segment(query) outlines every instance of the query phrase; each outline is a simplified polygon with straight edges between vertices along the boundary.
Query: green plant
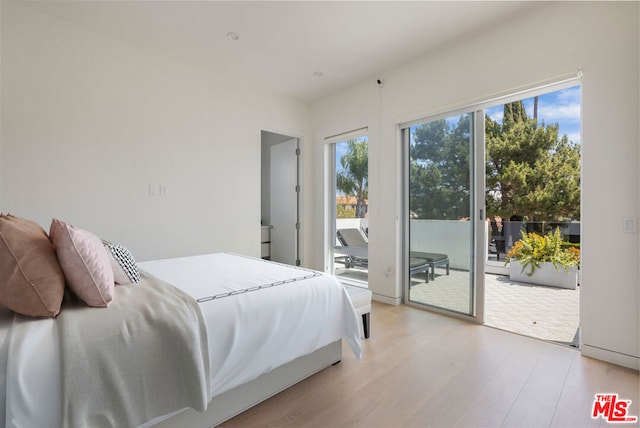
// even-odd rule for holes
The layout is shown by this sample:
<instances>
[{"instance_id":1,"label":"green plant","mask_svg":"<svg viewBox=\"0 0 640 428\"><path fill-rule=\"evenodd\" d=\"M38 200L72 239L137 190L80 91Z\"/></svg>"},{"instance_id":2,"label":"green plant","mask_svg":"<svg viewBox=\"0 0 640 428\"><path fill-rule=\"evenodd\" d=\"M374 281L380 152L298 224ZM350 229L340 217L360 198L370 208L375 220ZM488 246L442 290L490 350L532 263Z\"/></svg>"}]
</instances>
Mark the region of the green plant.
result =
<instances>
[{"instance_id":1,"label":"green plant","mask_svg":"<svg viewBox=\"0 0 640 428\"><path fill-rule=\"evenodd\" d=\"M529 267L531 271L526 275L530 276L534 273L535 269L540 267L543 262L551 262L558 271L561 266L567 272L569 267L579 266L580 260L580 250L574 246L567 245L562 239L559 227L553 233L549 233L543 236L534 232L530 233L522 232L522 238L512 246L507 255L506 262L515 260L522 264L522 272Z\"/></svg>"},{"instance_id":2,"label":"green plant","mask_svg":"<svg viewBox=\"0 0 640 428\"><path fill-rule=\"evenodd\" d=\"M336 218L356 218L356 209L350 206L346 205L339 204L341 205L336 205Z\"/></svg>"}]
</instances>

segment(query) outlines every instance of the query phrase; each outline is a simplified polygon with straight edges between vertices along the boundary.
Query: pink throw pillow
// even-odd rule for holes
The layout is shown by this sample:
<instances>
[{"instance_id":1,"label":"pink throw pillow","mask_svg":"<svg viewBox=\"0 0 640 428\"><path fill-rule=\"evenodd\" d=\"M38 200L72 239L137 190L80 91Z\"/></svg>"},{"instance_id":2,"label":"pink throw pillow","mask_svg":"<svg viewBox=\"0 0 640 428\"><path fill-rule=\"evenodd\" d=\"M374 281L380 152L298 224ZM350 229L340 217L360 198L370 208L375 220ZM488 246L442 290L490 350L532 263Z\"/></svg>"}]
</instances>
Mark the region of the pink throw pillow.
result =
<instances>
[{"instance_id":1,"label":"pink throw pillow","mask_svg":"<svg viewBox=\"0 0 640 428\"><path fill-rule=\"evenodd\" d=\"M109 257L107 251L99 238L90 232L80 229L53 218L50 230L50 237L66 279L67 285L77 296L90 306L99 307L107 307L113 298L114 284L114 276Z\"/></svg>"},{"instance_id":2,"label":"pink throw pillow","mask_svg":"<svg viewBox=\"0 0 640 428\"><path fill-rule=\"evenodd\" d=\"M14 311L21 314L34 317L54 317L59 313L64 293L64 277L54 250L44 229L32 221L10 215L0 215L0 303Z\"/></svg>"}]
</instances>

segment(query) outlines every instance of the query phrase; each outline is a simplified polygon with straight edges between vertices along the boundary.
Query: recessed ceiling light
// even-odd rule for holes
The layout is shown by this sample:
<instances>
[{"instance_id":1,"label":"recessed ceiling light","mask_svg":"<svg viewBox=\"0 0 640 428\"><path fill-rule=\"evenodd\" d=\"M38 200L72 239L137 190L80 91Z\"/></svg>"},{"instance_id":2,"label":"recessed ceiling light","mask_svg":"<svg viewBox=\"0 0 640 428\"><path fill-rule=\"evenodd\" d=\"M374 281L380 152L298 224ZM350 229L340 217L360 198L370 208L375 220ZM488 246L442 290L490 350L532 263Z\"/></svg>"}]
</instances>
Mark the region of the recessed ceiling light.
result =
<instances>
[{"instance_id":1,"label":"recessed ceiling light","mask_svg":"<svg viewBox=\"0 0 640 428\"><path fill-rule=\"evenodd\" d=\"M234 41L239 39L239 35L237 33L233 32L228 32L226 35L226 37L230 40L234 40Z\"/></svg>"},{"instance_id":2,"label":"recessed ceiling light","mask_svg":"<svg viewBox=\"0 0 640 428\"><path fill-rule=\"evenodd\" d=\"M312 73L314 75L312 76L319 77L323 77L323 75L324 75L322 71L316 71Z\"/></svg>"}]
</instances>

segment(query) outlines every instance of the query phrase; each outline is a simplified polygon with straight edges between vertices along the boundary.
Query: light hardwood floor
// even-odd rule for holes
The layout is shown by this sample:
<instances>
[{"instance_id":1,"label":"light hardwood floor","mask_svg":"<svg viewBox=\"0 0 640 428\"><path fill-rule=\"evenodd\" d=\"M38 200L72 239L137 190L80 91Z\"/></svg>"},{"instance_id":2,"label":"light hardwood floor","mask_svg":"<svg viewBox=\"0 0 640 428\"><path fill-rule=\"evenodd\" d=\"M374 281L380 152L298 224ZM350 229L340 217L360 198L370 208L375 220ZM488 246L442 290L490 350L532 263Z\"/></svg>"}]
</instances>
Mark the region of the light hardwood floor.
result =
<instances>
[{"instance_id":1,"label":"light hardwood floor","mask_svg":"<svg viewBox=\"0 0 640 428\"><path fill-rule=\"evenodd\" d=\"M608 425L604 420L591 418L595 393L618 393L621 399L632 400L630 415L639 416L639 372L581 356L578 350L525 337L404 306L392 306L373 302L371 338L364 341L362 362L358 362L347 345L343 343L343 358L341 362L288 389L225 423L224 427L268 426L295 427L585 427ZM616 424L621 428L637 424Z\"/></svg>"}]
</instances>

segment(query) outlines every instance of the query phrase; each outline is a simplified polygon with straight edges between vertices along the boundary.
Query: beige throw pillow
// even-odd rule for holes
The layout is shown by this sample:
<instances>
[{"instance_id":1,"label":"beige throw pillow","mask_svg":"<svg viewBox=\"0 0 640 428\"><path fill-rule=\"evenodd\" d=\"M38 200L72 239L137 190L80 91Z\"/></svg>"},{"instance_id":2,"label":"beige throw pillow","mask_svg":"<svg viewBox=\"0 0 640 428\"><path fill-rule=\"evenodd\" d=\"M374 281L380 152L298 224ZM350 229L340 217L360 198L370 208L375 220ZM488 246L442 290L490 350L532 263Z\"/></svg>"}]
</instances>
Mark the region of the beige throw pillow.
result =
<instances>
[{"instance_id":1,"label":"beige throw pillow","mask_svg":"<svg viewBox=\"0 0 640 428\"><path fill-rule=\"evenodd\" d=\"M32 221L10 215L0 215L0 303L14 311L21 314L34 317L54 317L59 313L64 293L64 276L57 259L55 251L44 230L39 225Z\"/></svg>"},{"instance_id":2,"label":"beige throw pillow","mask_svg":"<svg viewBox=\"0 0 640 428\"><path fill-rule=\"evenodd\" d=\"M77 296L90 306L99 307L107 307L112 300L114 287L114 276L109 257L106 249L99 238L90 232L80 229L53 218L50 230L50 237L66 279L67 285Z\"/></svg>"}]
</instances>

